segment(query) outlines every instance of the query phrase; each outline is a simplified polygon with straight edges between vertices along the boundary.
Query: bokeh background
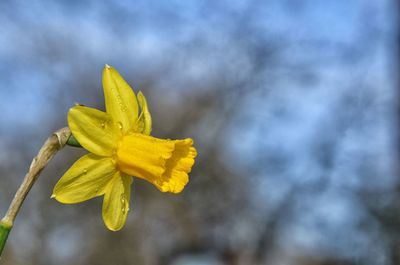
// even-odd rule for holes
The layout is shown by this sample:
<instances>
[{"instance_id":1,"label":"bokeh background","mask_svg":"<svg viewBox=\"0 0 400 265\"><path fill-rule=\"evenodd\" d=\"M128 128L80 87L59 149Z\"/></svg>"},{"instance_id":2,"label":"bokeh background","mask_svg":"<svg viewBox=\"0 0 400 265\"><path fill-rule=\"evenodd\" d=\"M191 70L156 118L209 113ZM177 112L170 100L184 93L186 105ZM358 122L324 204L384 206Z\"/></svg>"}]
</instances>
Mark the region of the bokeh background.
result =
<instances>
[{"instance_id":1,"label":"bokeh background","mask_svg":"<svg viewBox=\"0 0 400 265\"><path fill-rule=\"evenodd\" d=\"M77 102L104 110L100 71L106 63L116 67L136 91L141 90L147 96L154 121L153 135L166 138L194 137L199 154L187 188L180 195L162 194L146 181L136 179L133 188L131 211L124 230L117 232L106 231L101 218L101 198L74 205L63 205L50 198L55 182L85 150L68 147L58 154L44 171L29 195L18 217L0 264L10 265L87 264L233 265L242 264L295 265L349 264L383 265L400 264L400 227L399 124L399 3L395 0L325 0L144 1L95 1L15 1L1 0L0 8L0 214L4 214L33 157L51 132L66 125L67 110Z\"/></svg>"}]
</instances>

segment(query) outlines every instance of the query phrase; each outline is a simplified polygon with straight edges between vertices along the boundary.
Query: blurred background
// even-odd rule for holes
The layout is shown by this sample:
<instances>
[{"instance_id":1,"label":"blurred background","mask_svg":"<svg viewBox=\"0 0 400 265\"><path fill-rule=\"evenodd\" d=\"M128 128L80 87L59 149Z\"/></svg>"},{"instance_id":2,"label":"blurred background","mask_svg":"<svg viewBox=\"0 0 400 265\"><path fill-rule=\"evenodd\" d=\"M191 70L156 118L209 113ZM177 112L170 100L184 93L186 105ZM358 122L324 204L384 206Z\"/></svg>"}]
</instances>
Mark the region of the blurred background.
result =
<instances>
[{"instance_id":1,"label":"blurred background","mask_svg":"<svg viewBox=\"0 0 400 265\"><path fill-rule=\"evenodd\" d=\"M320 0L150 1L95 1L15 1L1 0L0 9L0 215L5 213L34 156L50 133L66 125L67 110L77 102L104 110L101 73L105 63L114 66L137 91L142 90L147 97L154 122L153 136L165 138L193 137L199 154L188 185L180 195L164 194L145 181L134 179L131 211L124 230L112 233L106 229L101 218L101 197L76 205L63 205L50 198L54 184L85 150L69 147L61 151L44 171L29 195L18 217L1 261L8 265L87 264L234 265L240 264L297 265L360 264L373 265L400 264L399 100L399 3L395 0L347 0L325 1Z\"/></svg>"}]
</instances>

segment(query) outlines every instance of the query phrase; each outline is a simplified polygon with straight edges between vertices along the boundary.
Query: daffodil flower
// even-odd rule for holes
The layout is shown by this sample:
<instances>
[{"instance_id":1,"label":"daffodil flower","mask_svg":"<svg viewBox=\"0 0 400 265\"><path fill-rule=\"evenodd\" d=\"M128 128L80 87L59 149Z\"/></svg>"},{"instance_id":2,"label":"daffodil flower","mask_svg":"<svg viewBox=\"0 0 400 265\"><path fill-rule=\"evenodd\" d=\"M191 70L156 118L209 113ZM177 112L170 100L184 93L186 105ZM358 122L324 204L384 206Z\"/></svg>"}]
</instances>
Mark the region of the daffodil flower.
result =
<instances>
[{"instance_id":1,"label":"daffodil flower","mask_svg":"<svg viewBox=\"0 0 400 265\"><path fill-rule=\"evenodd\" d=\"M189 181L188 174L193 166L196 150L193 146L193 140L189 138L182 140L170 140L160 139L150 136L152 121L145 97L139 92L136 99L135 94L129 85L114 68L107 65L103 71L103 84L105 99L106 112L84 106L76 106L70 109L68 116L68 123L73 135L85 149L90 152L76 161L55 186L52 197L62 203L70 204L85 201L95 197L104 195L102 214L106 226L111 230L116 231L121 229L125 224L129 208L132 179L133 176L147 180L163 192L180 193Z\"/></svg>"}]
</instances>

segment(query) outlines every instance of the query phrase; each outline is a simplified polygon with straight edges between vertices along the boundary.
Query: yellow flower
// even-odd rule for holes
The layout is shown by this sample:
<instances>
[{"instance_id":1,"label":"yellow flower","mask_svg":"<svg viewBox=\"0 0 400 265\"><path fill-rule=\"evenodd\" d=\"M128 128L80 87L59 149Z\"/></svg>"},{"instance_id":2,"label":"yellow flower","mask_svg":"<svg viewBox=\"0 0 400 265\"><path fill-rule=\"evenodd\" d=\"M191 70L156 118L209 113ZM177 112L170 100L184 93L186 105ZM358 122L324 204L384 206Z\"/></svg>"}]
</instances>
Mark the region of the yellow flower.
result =
<instances>
[{"instance_id":1,"label":"yellow flower","mask_svg":"<svg viewBox=\"0 0 400 265\"><path fill-rule=\"evenodd\" d=\"M189 138L182 140L167 140L155 138L150 135L152 122L145 97L139 91L137 98L129 85L114 68L107 65L103 71L103 83L105 99L106 112L83 106L76 106L70 109L68 116L68 123L72 133L82 146L90 152L82 157L66 172L55 186L52 197L63 203L78 203L95 197L104 195L102 214L106 226L111 230L116 231L122 228L125 223L129 209L130 193L133 176L147 180L163 192L180 193L188 182L188 174L193 166L196 150L193 146L193 140ZM139 116L139 106L141 111Z\"/></svg>"}]
</instances>

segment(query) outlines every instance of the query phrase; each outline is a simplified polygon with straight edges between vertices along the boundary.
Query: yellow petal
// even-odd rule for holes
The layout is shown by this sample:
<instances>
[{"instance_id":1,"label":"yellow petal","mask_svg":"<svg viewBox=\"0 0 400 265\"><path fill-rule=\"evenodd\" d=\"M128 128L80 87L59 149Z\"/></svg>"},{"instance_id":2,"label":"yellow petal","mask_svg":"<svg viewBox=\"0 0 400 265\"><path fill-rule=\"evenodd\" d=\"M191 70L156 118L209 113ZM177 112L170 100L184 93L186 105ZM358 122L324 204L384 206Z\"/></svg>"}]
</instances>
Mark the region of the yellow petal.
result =
<instances>
[{"instance_id":1,"label":"yellow petal","mask_svg":"<svg viewBox=\"0 0 400 265\"><path fill-rule=\"evenodd\" d=\"M107 185L112 179L113 174L115 174L116 170L115 164L111 158L100 157L93 154L87 154L82 157L72 165L72 167L63 175L54 188L52 197L53 197L60 202L68 204L81 202L103 194Z\"/></svg>"},{"instance_id":2,"label":"yellow petal","mask_svg":"<svg viewBox=\"0 0 400 265\"><path fill-rule=\"evenodd\" d=\"M142 178L150 182L163 192L170 192L177 193L181 192L189 180L188 175L194 163L194 159L196 155L196 149L192 147L193 139L175 140L167 140L159 139L141 134L132 134L124 137L120 143L117 152L117 163L120 170L127 174Z\"/></svg>"},{"instance_id":3,"label":"yellow petal","mask_svg":"<svg viewBox=\"0 0 400 265\"><path fill-rule=\"evenodd\" d=\"M104 112L91 108L83 106L76 106L71 108L68 114L68 124L72 133L81 145L90 152L102 156L108 156L112 155L113 150L116 145L119 132L112 121L111 116Z\"/></svg>"},{"instance_id":4,"label":"yellow petal","mask_svg":"<svg viewBox=\"0 0 400 265\"><path fill-rule=\"evenodd\" d=\"M136 97L132 89L129 85L115 69L107 65L106 66L103 71L103 85L105 98L106 112L111 115L116 124L119 126L123 133L125 133L134 130L137 121L138 115L138 105Z\"/></svg>"},{"instance_id":5,"label":"yellow petal","mask_svg":"<svg viewBox=\"0 0 400 265\"><path fill-rule=\"evenodd\" d=\"M120 172L116 172L106 191L103 203L103 207L102 211L103 219L107 228L113 231L117 231L121 229L125 224L129 209L130 195L131 186L132 182L132 177Z\"/></svg>"},{"instance_id":6,"label":"yellow petal","mask_svg":"<svg viewBox=\"0 0 400 265\"><path fill-rule=\"evenodd\" d=\"M140 90L137 96L140 108L141 108L141 113L138 120L138 132L148 135L150 135L152 127L152 120L150 112L149 113L147 102L145 97Z\"/></svg>"}]
</instances>

